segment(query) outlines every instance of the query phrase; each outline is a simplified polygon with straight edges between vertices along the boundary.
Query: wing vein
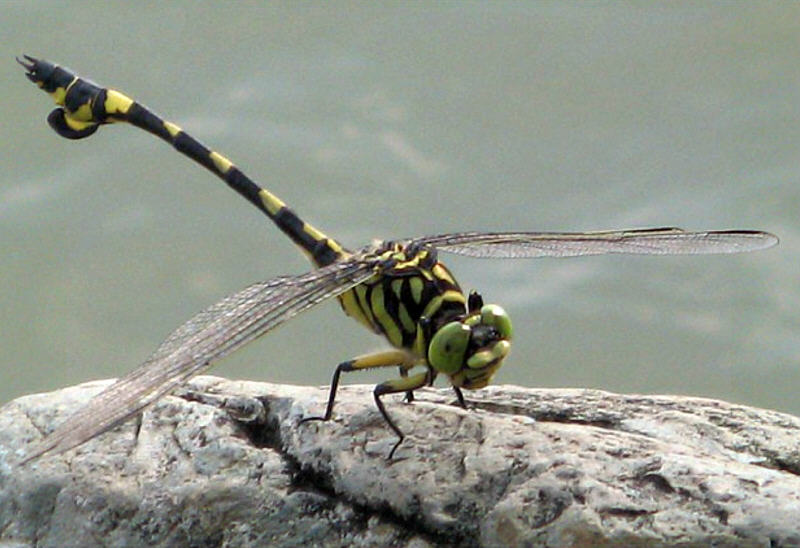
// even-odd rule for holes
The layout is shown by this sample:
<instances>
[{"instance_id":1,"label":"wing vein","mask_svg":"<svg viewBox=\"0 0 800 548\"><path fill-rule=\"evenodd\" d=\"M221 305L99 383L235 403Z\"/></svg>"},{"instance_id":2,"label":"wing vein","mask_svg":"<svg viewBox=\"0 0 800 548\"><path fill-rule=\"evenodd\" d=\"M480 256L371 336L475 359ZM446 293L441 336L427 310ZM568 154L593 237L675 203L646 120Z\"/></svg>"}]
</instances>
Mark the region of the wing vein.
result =
<instances>
[{"instance_id":1,"label":"wing vein","mask_svg":"<svg viewBox=\"0 0 800 548\"><path fill-rule=\"evenodd\" d=\"M59 453L75 447L112 428L139 412L190 378L209 368L212 363L272 329L299 313L326 299L341 294L375 274L375 261L355 258L297 276L284 276L252 285L224 299L196 315L172 333L144 363L95 396L82 408L68 418L49 435L29 449L22 462L26 462L49 452Z\"/></svg>"}]
</instances>

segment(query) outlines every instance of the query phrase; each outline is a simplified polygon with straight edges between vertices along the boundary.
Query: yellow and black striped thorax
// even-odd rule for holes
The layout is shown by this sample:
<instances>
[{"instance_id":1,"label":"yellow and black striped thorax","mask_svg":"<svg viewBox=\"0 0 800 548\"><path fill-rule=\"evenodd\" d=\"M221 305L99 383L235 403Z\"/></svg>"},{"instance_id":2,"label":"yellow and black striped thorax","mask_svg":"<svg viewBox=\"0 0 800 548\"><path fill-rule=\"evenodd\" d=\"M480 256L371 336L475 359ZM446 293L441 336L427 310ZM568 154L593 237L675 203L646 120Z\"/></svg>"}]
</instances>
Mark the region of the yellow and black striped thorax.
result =
<instances>
[{"instance_id":1,"label":"yellow and black striped thorax","mask_svg":"<svg viewBox=\"0 0 800 548\"><path fill-rule=\"evenodd\" d=\"M375 332L383 335L394 347L407 349L421 359L425 359L430 338L440 326L466 314L466 299L458 284L448 269L438 261L435 249L401 242L379 242L371 253L385 260L391 260L394 265L339 297L340 302L345 312Z\"/></svg>"}]
</instances>

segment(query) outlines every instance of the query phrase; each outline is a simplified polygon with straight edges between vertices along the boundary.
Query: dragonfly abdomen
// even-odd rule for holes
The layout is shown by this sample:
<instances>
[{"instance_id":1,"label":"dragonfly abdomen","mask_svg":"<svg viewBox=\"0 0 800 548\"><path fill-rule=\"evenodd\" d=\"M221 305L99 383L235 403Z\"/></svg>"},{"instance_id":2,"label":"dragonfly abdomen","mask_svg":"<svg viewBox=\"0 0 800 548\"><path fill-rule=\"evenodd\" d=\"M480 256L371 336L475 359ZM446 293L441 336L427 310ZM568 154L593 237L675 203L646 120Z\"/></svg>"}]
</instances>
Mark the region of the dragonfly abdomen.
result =
<instances>
[{"instance_id":1,"label":"dragonfly abdomen","mask_svg":"<svg viewBox=\"0 0 800 548\"><path fill-rule=\"evenodd\" d=\"M168 142L177 150L215 174L264 213L305 252L316 266L326 266L348 255L341 245L310 224L304 221L279 198L253 181L223 155L210 149L186 132L178 125L163 119L146 107L120 92L109 88L103 88L89 80L76 76L72 71L49 62L25 56L28 63L21 62L28 71L28 78L49 94L60 107L51 112L47 121L59 135L71 139L80 139L93 135L100 125L116 122L127 122L148 132Z\"/></svg>"}]
</instances>

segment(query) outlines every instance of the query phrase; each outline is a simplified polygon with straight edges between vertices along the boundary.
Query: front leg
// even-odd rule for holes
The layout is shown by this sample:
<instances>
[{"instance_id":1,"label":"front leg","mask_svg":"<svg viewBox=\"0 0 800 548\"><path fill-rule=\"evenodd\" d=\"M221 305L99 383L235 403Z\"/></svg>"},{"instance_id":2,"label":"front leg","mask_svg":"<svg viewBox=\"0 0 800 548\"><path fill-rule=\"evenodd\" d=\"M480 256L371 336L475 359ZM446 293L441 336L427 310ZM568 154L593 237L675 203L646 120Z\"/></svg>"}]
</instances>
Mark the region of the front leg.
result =
<instances>
[{"instance_id":1,"label":"front leg","mask_svg":"<svg viewBox=\"0 0 800 548\"><path fill-rule=\"evenodd\" d=\"M468 409L467 405L462 392L460 388L456 386L452 386L453 389L457 397L458 403L463 409Z\"/></svg>"},{"instance_id":2,"label":"front leg","mask_svg":"<svg viewBox=\"0 0 800 548\"><path fill-rule=\"evenodd\" d=\"M412 403L414 400L414 394L412 390L407 391L404 399L408 403ZM403 366L399 366L399 371L400 377L404 378L408 378L408 369Z\"/></svg>"}]
</instances>

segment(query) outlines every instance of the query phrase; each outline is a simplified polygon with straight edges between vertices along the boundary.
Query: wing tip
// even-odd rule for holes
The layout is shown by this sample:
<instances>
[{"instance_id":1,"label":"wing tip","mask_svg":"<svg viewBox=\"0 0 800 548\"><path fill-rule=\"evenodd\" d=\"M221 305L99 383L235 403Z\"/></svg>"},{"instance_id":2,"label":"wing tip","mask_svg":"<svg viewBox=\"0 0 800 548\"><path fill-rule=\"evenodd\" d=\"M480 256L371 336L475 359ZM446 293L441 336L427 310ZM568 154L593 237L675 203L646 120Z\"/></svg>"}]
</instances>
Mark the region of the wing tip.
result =
<instances>
[{"instance_id":1,"label":"wing tip","mask_svg":"<svg viewBox=\"0 0 800 548\"><path fill-rule=\"evenodd\" d=\"M778 245L780 242L779 238L775 235L771 233L767 232L760 232L764 240L764 244L762 249L766 249Z\"/></svg>"},{"instance_id":2,"label":"wing tip","mask_svg":"<svg viewBox=\"0 0 800 548\"><path fill-rule=\"evenodd\" d=\"M753 244L747 249L758 250L767 249L778 245L780 241L777 236L769 232L757 230L731 230L727 231L718 231L717 234L731 234L746 238L747 238L750 244Z\"/></svg>"}]
</instances>

